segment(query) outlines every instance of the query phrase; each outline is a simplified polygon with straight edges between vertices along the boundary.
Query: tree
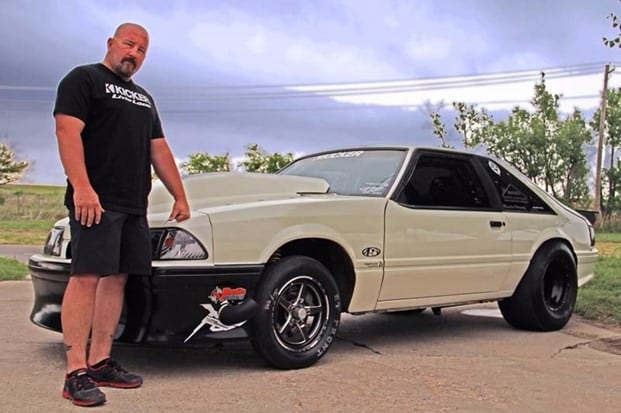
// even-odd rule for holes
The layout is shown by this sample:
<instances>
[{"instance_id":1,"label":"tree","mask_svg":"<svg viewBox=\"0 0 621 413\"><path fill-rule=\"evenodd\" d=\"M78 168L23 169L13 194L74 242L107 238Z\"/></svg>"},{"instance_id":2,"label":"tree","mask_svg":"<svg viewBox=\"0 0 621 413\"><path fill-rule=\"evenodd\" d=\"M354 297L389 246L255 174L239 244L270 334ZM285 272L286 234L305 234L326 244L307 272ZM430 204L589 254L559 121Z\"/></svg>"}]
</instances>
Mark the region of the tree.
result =
<instances>
[{"instance_id":1,"label":"tree","mask_svg":"<svg viewBox=\"0 0 621 413\"><path fill-rule=\"evenodd\" d=\"M17 180L21 178L25 169L28 167L29 163L26 161L14 161L15 154L6 143L0 143L0 186Z\"/></svg>"},{"instance_id":2,"label":"tree","mask_svg":"<svg viewBox=\"0 0 621 413\"><path fill-rule=\"evenodd\" d=\"M448 142L448 134L445 126L442 122L439 113L445 106L443 99L436 103L434 103L430 100L425 100L420 108L424 115L430 118L430 125L426 122L424 126L425 127L431 126L432 133L438 137L440 141L440 146L444 148L449 148L453 147Z\"/></svg>"},{"instance_id":3,"label":"tree","mask_svg":"<svg viewBox=\"0 0 621 413\"><path fill-rule=\"evenodd\" d=\"M245 159L237 165L243 167L245 171L249 172L272 173L276 172L281 169L293 160L293 154L291 153L282 154L277 152L270 154L261 148L257 144L246 145Z\"/></svg>"},{"instance_id":4,"label":"tree","mask_svg":"<svg viewBox=\"0 0 621 413\"><path fill-rule=\"evenodd\" d=\"M491 132L491 127L493 123L492 119L484 108L477 112L474 105L467 105L464 103L457 102L452 104L458 113L454 127L462 136L462 143L465 148L475 148L479 143L484 142L489 140L488 134Z\"/></svg>"},{"instance_id":5,"label":"tree","mask_svg":"<svg viewBox=\"0 0 621 413\"><path fill-rule=\"evenodd\" d=\"M618 32L615 37L609 38L605 36L602 39L604 44L610 48L617 47L621 47L621 22L618 17L618 16L613 13L611 13L607 18L613 22L611 24L613 29L614 29Z\"/></svg>"},{"instance_id":6,"label":"tree","mask_svg":"<svg viewBox=\"0 0 621 413\"><path fill-rule=\"evenodd\" d=\"M605 116L606 144L604 151L608 166L604 166L601 180L602 196L601 209L602 207L602 217L605 223L614 215L621 211L621 164L619 158L619 153L621 150L621 88L617 89L607 89L606 94L607 107ZM591 123L592 129L598 129L600 122L601 111L599 108L594 114Z\"/></svg>"},{"instance_id":7,"label":"tree","mask_svg":"<svg viewBox=\"0 0 621 413\"><path fill-rule=\"evenodd\" d=\"M228 172L231 168L231 162L229 153L222 155L211 155L205 151L201 153L193 153L188 156L188 160L180 164L180 168L184 169L189 174L195 174L211 172Z\"/></svg>"},{"instance_id":8,"label":"tree","mask_svg":"<svg viewBox=\"0 0 621 413\"><path fill-rule=\"evenodd\" d=\"M434 134L439 138L440 142L440 146L444 148L452 148L447 142L447 133L446 128L444 124L441 119L439 112L433 112L429 113Z\"/></svg>"},{"instance_id":9,"label":"tree","mask_svg":"<svg viewBox=\"0 0 621 413\"><path fill-rule=\"evenodd\" d=\"M454 127L462 135L462 142L465 148L483 147L490 153L511 163L533 181L567 204L574 206L585 206L589 200L587 181L588 171L584 145L592 141L591 133L579 110L575 109L572 114L561 120L559 113L559 95L551 94L546 87L544 74L542 73L540 82L535 85L535 93L531 103L533 110L529 111L516 106L506 120L495 122L484 108L478 109L473 105L458 102L453 104L457 114ZM442 124L437 115L431 119L436 124Z\"/></svg>"}]
</instances>

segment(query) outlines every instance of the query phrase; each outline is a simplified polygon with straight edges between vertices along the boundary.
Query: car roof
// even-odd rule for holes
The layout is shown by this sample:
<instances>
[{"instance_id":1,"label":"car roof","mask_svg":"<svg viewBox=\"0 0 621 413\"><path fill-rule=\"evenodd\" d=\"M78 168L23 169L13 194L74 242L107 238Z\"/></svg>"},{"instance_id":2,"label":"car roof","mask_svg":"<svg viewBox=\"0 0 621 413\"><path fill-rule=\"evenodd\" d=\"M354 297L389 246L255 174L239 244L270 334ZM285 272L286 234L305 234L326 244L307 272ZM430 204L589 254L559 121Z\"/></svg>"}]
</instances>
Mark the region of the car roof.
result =
<instances>
[{"instance_id":1,"label":"car roof","mask_svg":"<svg viewBox=\"0 0 621 413\"><path fill-rule=\"evenodd\" d=\"M299 158L305 158L310 156L314 156L327 153L340 152L345 152L361 150L406 150L411 152L417 150L427 150L470 155L475 155L494 159L489 154L477 152L473 150L463 150L451 148L423 145L386 144L372 144L366 145L340 147L336 147L315 152L307 153Z\"/></svg>"}]
</instances>

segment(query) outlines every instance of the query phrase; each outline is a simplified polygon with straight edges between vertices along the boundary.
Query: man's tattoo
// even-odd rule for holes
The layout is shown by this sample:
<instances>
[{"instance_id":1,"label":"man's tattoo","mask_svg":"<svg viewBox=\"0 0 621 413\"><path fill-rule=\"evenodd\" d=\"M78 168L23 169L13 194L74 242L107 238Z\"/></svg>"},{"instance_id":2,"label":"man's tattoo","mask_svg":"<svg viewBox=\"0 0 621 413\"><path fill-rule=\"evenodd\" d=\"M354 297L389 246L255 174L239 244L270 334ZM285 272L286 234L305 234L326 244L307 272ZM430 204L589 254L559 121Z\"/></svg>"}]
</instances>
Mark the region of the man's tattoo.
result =
<instances>
[{"instance_id":1,"label":"man's tattoo","mask_svg":"<svg viewBox=\"0 0 621 413\"><path fill-rule=\"evenodd\" d=\"M65 351L68 352L72 349L72 345L66 344L65 342L64 347Z\"/></svg>"}]
</instances>

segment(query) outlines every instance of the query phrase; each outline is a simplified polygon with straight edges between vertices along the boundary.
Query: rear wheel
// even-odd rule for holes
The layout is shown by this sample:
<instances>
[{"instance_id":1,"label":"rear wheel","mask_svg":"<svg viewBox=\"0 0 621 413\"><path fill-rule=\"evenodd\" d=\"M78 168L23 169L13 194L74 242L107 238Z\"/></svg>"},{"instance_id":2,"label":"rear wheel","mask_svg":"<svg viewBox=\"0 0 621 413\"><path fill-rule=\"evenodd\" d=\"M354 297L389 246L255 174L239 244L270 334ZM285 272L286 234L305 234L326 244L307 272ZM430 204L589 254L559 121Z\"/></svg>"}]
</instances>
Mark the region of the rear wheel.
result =
<instances>
[{"instance_id":1,"label":"rear wheel","mask_svg":"<svg viewBox=\"0 0 621 413\"><path fill-rule=\"evenodd\" d=\"M540 248L535 255L512 297L499 301L499 307L503 316L508 323L516 328L539 331L548 331L561 329L568 322L573 312L577 294L577 276L576 263L573 255L568 246L562 243L550 243Z\"/></svg>"},{"instance_id":2,"label":"rear wheel","mask_svg":"<svg viewBox=\"0 0 621 413\"><path fill-rule=\"evenodd\" d=\"M268 363L277 368L286 369L302 368L312 365L325 354L335 337L340 321L340 298L337 285L329 270L319 262L311 258L302 256L290 256L279 260L268 269L258 289L255 299L259 306L259 311L250 323L250 338L254 348Z\"/></svg>"}]
</instances>

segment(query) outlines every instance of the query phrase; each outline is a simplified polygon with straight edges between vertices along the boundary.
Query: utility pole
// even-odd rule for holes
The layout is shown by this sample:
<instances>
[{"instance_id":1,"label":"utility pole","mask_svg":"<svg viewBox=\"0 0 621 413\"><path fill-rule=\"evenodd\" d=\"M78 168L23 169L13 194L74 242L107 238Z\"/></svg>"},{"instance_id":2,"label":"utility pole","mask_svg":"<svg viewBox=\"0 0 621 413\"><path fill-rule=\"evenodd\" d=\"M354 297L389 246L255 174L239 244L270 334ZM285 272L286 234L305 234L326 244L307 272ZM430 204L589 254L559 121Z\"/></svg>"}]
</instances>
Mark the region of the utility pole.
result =
<instances>
[{"instance_id":1,"label":"utility pole","mask_svg":"<svg viewBox=\"0 0 621 413\"><path fill-rule=\"evenodd\" d=\"M597 224L601 223L602 212L601 203L601 177L602 161L605 139L606 117L606 111L607 91L609 74L611 73L609 64L606 64L604 70L604 78L602 95L601 97L600 112L599 135L597 149L597 162L595 174L595 195L594 206L599 214L599 217L596 223Z\"/></svg>"}]
</instances>

